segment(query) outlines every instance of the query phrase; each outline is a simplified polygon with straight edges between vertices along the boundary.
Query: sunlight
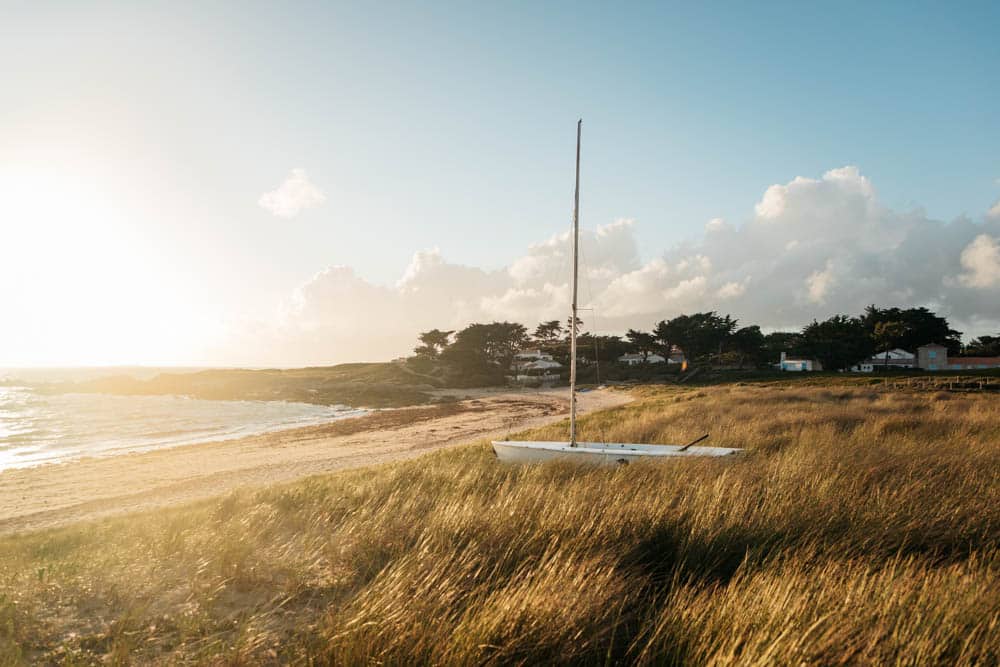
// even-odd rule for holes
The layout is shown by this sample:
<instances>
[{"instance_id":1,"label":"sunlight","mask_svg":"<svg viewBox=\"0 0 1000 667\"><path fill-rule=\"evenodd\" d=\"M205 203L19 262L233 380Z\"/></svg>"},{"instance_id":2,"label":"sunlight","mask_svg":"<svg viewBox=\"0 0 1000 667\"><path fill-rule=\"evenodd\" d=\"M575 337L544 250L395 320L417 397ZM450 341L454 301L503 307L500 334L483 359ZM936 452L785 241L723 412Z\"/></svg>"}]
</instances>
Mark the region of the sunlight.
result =
<instances>
[{"instance_id":1,"label":"sunlight","mask_svg":"<svg viewBox=\"0 0 1000 667\"><path fill-rule=\"evenodd\" d=\"M4 365L136 363L153 348L166 359L177 349L163 324L182 310L169 291L170 276L163 273L149 247L129 223L133 214L119 207L116 194L97 175L97 167L68 159L48 164L26 163L0 165L0 179L8 193L4 194L3 267L0 271L0 300L4 304L5 320L17 324L3 331Z\"/></svg>"}]
</instances>

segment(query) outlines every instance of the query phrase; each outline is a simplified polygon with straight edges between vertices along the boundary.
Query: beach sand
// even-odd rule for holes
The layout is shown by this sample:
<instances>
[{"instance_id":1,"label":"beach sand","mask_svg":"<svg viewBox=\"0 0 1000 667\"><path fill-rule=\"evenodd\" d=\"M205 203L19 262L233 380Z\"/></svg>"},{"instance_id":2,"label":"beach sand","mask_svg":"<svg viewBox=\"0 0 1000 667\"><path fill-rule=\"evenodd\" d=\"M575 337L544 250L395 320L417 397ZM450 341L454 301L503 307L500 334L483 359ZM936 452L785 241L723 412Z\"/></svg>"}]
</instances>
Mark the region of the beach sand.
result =
<instances>
[{"instance_id":1,"label":"beach sand","mask_svg":"<svg viewBox=\"0 0 1000 667\"><path fill-rule=\"evenodd\" d=\"M0 534L58 526L74 522L187 502L230 492L241 487L256 487L342 469L354 468L414 457L431 450L467 443L478 439L502 437L511 432L539 426L565 418L569 411L566 389L507 392L454 390L466 400L436 405L378 411L366 416L232 440L181 446L153 451L0 472ZM628 402L627 393L598 389L578 395L581 413Z\"/></svg>"}]
</instances>

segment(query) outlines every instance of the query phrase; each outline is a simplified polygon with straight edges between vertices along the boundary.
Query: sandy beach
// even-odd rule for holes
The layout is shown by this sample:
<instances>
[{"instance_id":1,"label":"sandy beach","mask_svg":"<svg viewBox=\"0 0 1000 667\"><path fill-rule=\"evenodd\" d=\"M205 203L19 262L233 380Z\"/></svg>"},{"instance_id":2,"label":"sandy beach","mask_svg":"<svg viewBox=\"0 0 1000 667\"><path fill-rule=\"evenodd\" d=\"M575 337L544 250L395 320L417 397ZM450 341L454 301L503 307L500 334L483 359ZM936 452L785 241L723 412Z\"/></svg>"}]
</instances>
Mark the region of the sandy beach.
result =
<instances>
[{"instance_id":1,"label":"sandy beach","mask_svg":"<svg viewBox=\"0 0 1000 667\"><path fill-rule=\"evenodd\" d=\"M50 527L210 497L237 489L293 480L311 475L414 457L431 450L463 444L564 419L569 409L565 390L509 392L463 391L464 400L439 405L378 411L367 416L232 440L182 446L153 451L0 472L0 534ZM599 390L580 394L580 411L585 412L626 403L630 398L622 392Z\"/></svg>"}]
</instances>

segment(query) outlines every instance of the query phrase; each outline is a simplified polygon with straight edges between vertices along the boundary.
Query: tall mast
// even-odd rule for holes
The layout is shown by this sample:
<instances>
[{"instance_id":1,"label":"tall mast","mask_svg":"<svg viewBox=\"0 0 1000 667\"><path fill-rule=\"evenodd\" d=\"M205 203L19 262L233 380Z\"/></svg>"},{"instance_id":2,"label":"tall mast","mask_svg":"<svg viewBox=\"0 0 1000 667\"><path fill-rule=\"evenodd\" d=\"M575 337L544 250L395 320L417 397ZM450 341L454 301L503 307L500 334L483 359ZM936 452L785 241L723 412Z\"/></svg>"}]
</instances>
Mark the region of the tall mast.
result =
<instances>
[{"instance_id":1,"label":"tall mast","mask_svg":"<svg viewBox=\"0 0 1000 667\"><path fill-rule=\"evenodd\" d=\"M570 446L576 446L576 414L577 410L576 393L577 350L577 321L578 301L577 297L578 283L578 248L579 226L579 193L580 171L580 151L582 119L579 119L577 128L576 171L573 220L573 277L572 300L570 364Z\"/></svg>"}]
</instances>

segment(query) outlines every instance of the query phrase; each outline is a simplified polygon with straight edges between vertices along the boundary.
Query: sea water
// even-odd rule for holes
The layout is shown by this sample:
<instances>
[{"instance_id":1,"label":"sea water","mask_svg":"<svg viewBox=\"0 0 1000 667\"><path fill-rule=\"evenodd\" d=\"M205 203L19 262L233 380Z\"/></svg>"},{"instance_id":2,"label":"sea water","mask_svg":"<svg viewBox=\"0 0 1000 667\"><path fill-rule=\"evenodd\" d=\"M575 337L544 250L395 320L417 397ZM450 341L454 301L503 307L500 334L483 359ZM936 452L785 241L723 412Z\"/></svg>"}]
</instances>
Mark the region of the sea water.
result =
<instances>
[{"instance_id":1,"label":"sea water","mask_svg":"<svg viewBox=\"0 0 1000 667\"><path fill-rule=\"evenodd\" d=\"M98 394L41 394L26 386L0 386L0 470L76 460L85 457L114 455L209 441L235 438L278 430L316 424L362 414L366 411L341 405L327 406L280 401L207 400L168 395L146 396L122 396Z\"/></svg>"}]
</instances>

